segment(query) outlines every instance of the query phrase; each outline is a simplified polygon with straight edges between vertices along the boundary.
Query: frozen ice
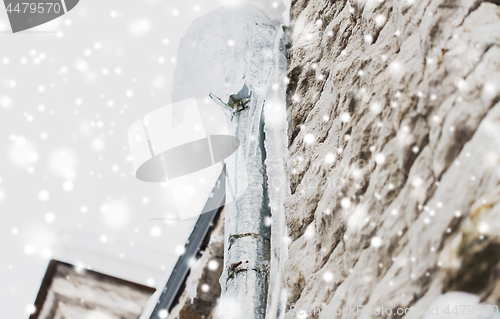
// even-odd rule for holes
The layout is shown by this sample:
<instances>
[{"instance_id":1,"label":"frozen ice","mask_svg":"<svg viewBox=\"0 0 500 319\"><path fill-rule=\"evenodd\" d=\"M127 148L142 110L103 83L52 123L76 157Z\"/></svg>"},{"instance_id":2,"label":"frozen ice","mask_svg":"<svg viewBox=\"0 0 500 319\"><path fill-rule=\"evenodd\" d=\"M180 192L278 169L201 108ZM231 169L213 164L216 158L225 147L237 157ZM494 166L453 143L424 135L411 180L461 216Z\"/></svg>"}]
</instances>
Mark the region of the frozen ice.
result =
<instances>
[{"instance_id":1,"label":"frozen ice","mask_svg":"<svg viewBox=\"0 0 500 319\"><path fill-rule=\"evenodd\" d=\"M244 156L237 155L237 158L252 158L258 149L259 141L251 136L258 136L262 112L265 116L264 130L266 137L265 141L267 178L275 187L269 188L269 200L272 216L272 229L271 278L277 278L281 278L283 264L287 257L286 228L284 216L284 199L290 192L285 169L287 157L287 128L285 98L286 82L282 80L286 75L287 64L285 51L284 36L279 23L271 20L262 12L257 9L248 7L224 7L213 11L194 21L181 41L178 52L177 68L174 73L172 97L173 102L194 98L204 98L211 95L224 104L230 104L232 95L237 95L247 86L252 93L251 106L246 114L239 119L238 129L246 131L242 141ZM271 317L283 315L286 295L280 279L278 279L269 287L269 312ZM181 120L185 116L183 108L177 108L174 117ZM237 220L241 228L250 227L251 220ZM231 313L228 300L221 300L223 308ZM247 162L247 172L255 171L254 164ZM240 172L231 167L232 163L228 161L228 172ZM230 184L235 185L236 176L229 176ZM261 188L263 185L252 185L252 188ZM231 123L231 129L236 130L235 123ZM253 184L262 182L258 177ZM233 118L229 113L228 122Z\"/></svg>"}]
</instances>

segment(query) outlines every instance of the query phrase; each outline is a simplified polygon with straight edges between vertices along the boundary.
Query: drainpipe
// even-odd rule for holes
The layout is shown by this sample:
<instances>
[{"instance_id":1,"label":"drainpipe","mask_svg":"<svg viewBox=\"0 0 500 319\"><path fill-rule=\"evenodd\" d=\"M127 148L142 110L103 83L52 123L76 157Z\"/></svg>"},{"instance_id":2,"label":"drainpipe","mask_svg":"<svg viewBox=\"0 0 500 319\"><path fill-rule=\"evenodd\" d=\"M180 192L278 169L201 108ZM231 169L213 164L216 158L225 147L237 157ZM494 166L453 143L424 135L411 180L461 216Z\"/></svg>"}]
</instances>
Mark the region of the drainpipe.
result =
<instances>
[{"instance_id":1,"label":"drainpipe","mask_svg":"<svg viewBox=\"0 0 500 319\"><path fill-rule=\"evenodd\" d=\"M225 207L225 245L224 268L220 281L221 285L220 319L265 319L268 300L274 309L267 318L273 319L277 317L281 288L268 281L272 259L283 261L280 255L271 256L271 228L281 227L277 215L272 217L268 193L266 165L266 147L274 141L274 134L270 134L273 141L267 139L265 131L273 131L264 117L276 117L271 104L277 84L282 93L283 68L278 67L285 60L283 51L281 26L257 10L249 7L217 9L195 21L181 41L176 70L174 74L173 102L192 97L202 98L209 96L223 108L227 115L231 133L240 140L240 148L225 162L226 184L226 198L230 199ZM286 123L285 111L277 115L283 118L281 122ZM268 298L269 285L275 297ZM277 281L281 281L280 271L272 271L278 276ZM284 95L277 98L284 101ZM284 111L284 104L279 105Z\"/></svg>"},{"instance_id":2,"label":"drainpipe","mask_svg":"<svg viewBox=\"0 0 500 319\"><path fill-rule=\"evenodd\" d=\"M234 135L240 140L242 151L226 163L227 183L225 188L236 193L239 187L246 187L244 193L225 206L225 248L224 271L220 280L222 288L220 315L222 319L259 319L265 317L268 286L268 270L270 258L270 212L268 204L266 175L264 162L266 155L264 144L263 120L261 116L256 117L261 119L258 123L254 123L250 117L254 112L262 112L262 110L255 110L258 106L255 100L251 100L247 108L236 114L231 121L234 128ZM255 131L256 135L250 134L254 125L259 128ZM246 174L247 180L239 178L242 174Z\"/></svg>"},{"instance_id":3,"label":"drainpipe","mask_svg":"<svg viewBox=\"0 0 500 319\"><path fill-rule=\"evenodd\" d=\"M284 212L277 198L283 198L287 188L286 176L277 173L277 167L284 168L285 158L278 135L284 135L286 141L286 121L284 87L283 82L286 71L286 59L284 53L284 36L280 26L276 26L272 38L263 46L272 53L271 63L263 64L260 71L267 76L259 80L257 85L250 84L250 95L242 95L247 85L237 94L230 96L229 102L234 102L233 97L237 96L243 101L248 100L245 108L230 117L234 135L240 140L243 154L237 154L226 163L227 182L226 189L237 190L240 186L247 187L242 196L236 196L235 201L226 205L225 220L225 267L220 280L222 289L220 319L274 319L283 317L286 301L281 282L282 267L286 254L286 245L283 241L284 235ZM270 190L273 194L273 205L270 205L268 176L279 178L280 183ZM273 158L267 159L269 147ZM268 166L273 171L270 176L267 170ZM246 174L247 179L238 179ZM274 279L271 283L270 273ZM271 206L273 213L271 217Z\"/></svg>"},{"instance_id":4,"label":"drainpipe","mask_svg":"<svg viewBox=\"0 0 500 319\"><path fill-rule=\"evenodd\" d=\"M228 178L226 189L238 189L241 183L247 187L246 191L233 202L226 205L225 234L226 239L225 256L225 268L220 280L222 288L220 319L274 319L283 317L286 303L286 295L282 283L282 268L286 255L286 230L282 200L287 193L288 185L284 169L286 158L286 144L279 139L286 141L285 85L279 85L286 73L286 65L284 35L281 28L276 28L273 41L267 43L273 54L273 63L269 66L271 76L265 81L261 81L267 85L255 88L260 92L251 91L251 96L241 95L241 91L235 95L243 100L250 99L245 109L231 116L231 123L234 129L234 134L240 141L245 155L242 159L236 155L225 165ZM245 169L248 179L237 179ZM268 177L273 179L273 185L269 184ZM273 194L271 204L268 191ZM267 158L269 150L272 158ZM259 116L254 115L260 112Z\"/></svg>"}]
</instances>

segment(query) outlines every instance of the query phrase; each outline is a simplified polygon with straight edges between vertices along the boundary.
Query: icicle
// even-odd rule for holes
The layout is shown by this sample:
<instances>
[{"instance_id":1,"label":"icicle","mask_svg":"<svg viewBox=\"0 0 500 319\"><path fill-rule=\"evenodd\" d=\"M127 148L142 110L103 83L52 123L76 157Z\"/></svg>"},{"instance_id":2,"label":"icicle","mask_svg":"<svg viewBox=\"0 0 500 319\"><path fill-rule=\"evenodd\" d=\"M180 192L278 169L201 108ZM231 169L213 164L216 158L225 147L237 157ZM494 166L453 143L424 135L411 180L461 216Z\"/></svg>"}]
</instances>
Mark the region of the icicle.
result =
<instances>
[{"instance_id":1,"label":"icicle","mask_svg":"<svg viewBox=\"0 0 500 319\"><path fill-rule=\"evenodd\" d=\"M288 257L288 252L284 203L286 196L290 195L290 188L285 167L288 158L287 139L286 98L286 85L284 80L286 76L287 63L283 30L279 29L276 36L274 51L274 71L268 87L268 100L264 107L264 115L265 119L264 130L266 137L265 141L266 159L266 170L267 174L269 203L272 217L271 240L271 256L270 283L268 297L266 319L284 318L286 306L286 291L284 287L283 269L284 263Z\"/></svg>"}]
</instances>

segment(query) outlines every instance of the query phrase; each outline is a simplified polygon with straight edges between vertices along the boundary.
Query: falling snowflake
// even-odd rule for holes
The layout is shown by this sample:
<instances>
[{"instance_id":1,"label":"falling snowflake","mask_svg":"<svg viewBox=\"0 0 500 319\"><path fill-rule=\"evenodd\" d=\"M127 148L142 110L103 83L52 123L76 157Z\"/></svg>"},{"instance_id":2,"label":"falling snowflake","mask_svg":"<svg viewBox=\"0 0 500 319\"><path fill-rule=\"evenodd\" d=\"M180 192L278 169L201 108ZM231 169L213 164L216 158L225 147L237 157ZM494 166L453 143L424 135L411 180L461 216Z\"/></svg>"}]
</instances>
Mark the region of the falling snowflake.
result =
<instances>
[{"instance_id":1,"label":"falling snowflake","mask_svg":"<svg viewBox=\"0 0 500 319\"><path fill-rule=\"evenodd\" d=\"M63 190L66 190L64 191L69 192L73 190L74 186L73 182L68 180L68 181L63 182L63 187L62 185Z\"/></svg>"},{"instance_id":2,"label":"falling snowflake","mask_svg":"<svg viewBox=\"0 0 500 319\"><path fill-rule=\"evenodd\" d=\"M11 109L14 105L14 103L12 99L9 96L5 95L0 95L0 106L7 110Z\"/></svg>"},{"instance_id":3,"label":"falling snowflake","mask_svg":"<svg viewBox=\"0 0 500 319\"><path fill-rule=\"evenodd\" d=\"M155 284L155 279L153 278L148 278L146 282L147 285L151 287L153 287Z\"/></svg>"},{"instance_id":4,"label":"falling snowflake","mask_svg":"<svg viewBox=\"0 0 500 319\"><path fill-rule=\"evenodd\" d=\"M48 191L44 190L43 190L39 192L38 196L39 200L43 201L47 201L50 197L50 195Z\"/></svg>"},{"instance_id":5,"label":"falling snowflake","mask_svg":"<svg viewBox=\"0 0 500 319\"><path fill-rule=\"evenodd\" d=\"M219 265L219 263L215 260L210 260L207 265L209 270L214 271L218 269Z\"/></svg>"},{"instance_id":6,"label":"falling snowflake","mask_svg":"<svg viewBox=\"0 0 500 319\"><path fill-rule=\"evenodd\" d=\"M385 162L386 156L382 153L380 153L375 156L375 162L380 165L381 164L383 164Z\"/></svg>"},{"instance_id":7,"label":"falling snowflake","mask_svg":"<svg viewBox=\"0 0 500 319\"><path fill-rule=\"evenodd\" d=\"M304 138L304 142L307 144L311 144L314 143L315 140L315 136L313 134L309 133L307 134L306 134Z\"/></svg>"},{"instance_id":8,"label":"falling snowflake","mask_svg":"<svg viewBox=\"0 0 500 319\"><path fill-rule=\"evenodd\" d=\"M381 103L377 102L374 102L376 103L371 104L369 109L370 109L371 112L376 115L380 114L382 111L382 107Z\"/></svg>"},{"instance_id":9,"label":"falling snowflake","mask_svg":"<svg viewBox=\"0 0 500 319\"><path fill-rule=\"evenodd\" d=\"M97 138L93 140L91 146L94 151L101 151L103 150L105 146L105 142L101 139Z\"/></svg>"},{"instance_id":10,"label":"falling snowflake","mask_svg":"<svg viewBox=\"0 0 500 319\"><path fill-rule=\"evenodd\" d=\"M99 238L100 242L103 243L107 243L108 241L108 237L105 235L101 235Z\"/></svg>"},{"instance_id":11,"label":"falling snowflake","mask_svg":"<svg viewBox=\"0 0 500 319\"><path fill-rule=\"evenodd\" d=\"M25 307L26 314L31 315L35 313L36 311L36 307L34 305L30 304Z\"/></svg>"},{"instance_id":12,"label":"falling snowflake","mask_svg":"<svg viewBox=\"0 0 500 319\"><path fill-rule=\"evenodd\" d=\"M27 244L26 246L25 244L24 250L25 254L30 255L34 254L35 250L35 246L31 244Z\"/></svg>"},{"instance_id":13,"label":"falling snowflake","mask_svg":"<svg viewBox=\"0 0 500 319\"><path fill-rule=\"evenodd\" d=\"M350 121L351 117L349 113L345 112L344 112L340 114L340 118L343 123L346 123Z\"/></svg>"},{"instance_id":14,"label":"falling snowflake","mask_svg":"<svg viewBox=\"0 0 500 319\"><path fill-rule=\"evenodd\" d=\"M390 63L389 67L389 71L391 71L393 73L400 73L402 70L402 64L400 62L396 61L395 61L391 63Z\"/></svg>"},{"instance_id":15,"label":"falling snowflake","mask_svg":"<svg viewBox=\"0 0 500 319\"><path fill-rule=\"evenodd\" d=\"M332 153L328 153L325 157L325 162L328 164L333 164L336 158L334 154Z\"/></svg>"},{"instance_id":16,"label":"falling snowflake","mask_svg":"<svg viewBox=\"0 0 500 319\"><path fill-rule=\"evenodd\" d=\"M332 272L328 271L323 274L323 280L327 282L331 282L334 278L334 276Z\"/></svg>"},{"instance_id":17,"label":"falling snowflake","mask_svg":"<svg viewBox=\"0 0 500 319\"><path fill-rule=\"evenodd\" d=\"M157 226L153 226L150 231L150 235L153 237L159 237L161 235L162 231L161 227Z\"/></svg>"},{"instance_id":18,"label":"falling snowflake","mask_svg":"<svg viewBox=\"0 0 500 319\"><path fill-rule=\"evenodd\" d=\"M347 209L351 207L351 200L348 198L343 198L340 203L342 208Z\"/></svg>"},{"instance_id":19,"label":"falling snowflake","mask_svg":"<svg viewBox=\"0 0 500 319\"><path fill-rule=\"evenodd\" d=\"M373 237L372 236L371 242L371 246L375 247L376 248L380 247L382 243L382 241L380 237L375 237L377 236Z\"/></svg>"},{"instance_id":20,"label":"falling snowflake","mask_svg":"<svg viewBox=\"0 0 500 319\"><path fill-rule=\"evenodd\" d=\"M416 176L412 179L411 184L414 187L418 187L422 186L424 182L423 179L417 176Z\"/></svg>"},{"instance_id":21,"label":"falling snowflake","mask_svg":"<svg viewBox=\"0 0 500 319\"><path fill-rule=\"evenodd\" d=\"M380 27L385 23L386 19L386 17L384 15L380 14L376 16L375 19L374 19L377 26Z\"/></svg>"},{"instance_id":22,"label":"falling snowflake","mask_svg":"<svg viewBox=\"0 0 500 319\"><path fill-rule=\"evenodd\" d=\"M45 214L44 219L47 223L53 223L55 221L56 217L54 213L50 212L49 212Z\"/></svg>"},{"instance_id":23,"label":"falling snowflake","mask_svg":"<svg viewBox=\"0 0 500 319\"><path fill-rule=\"evenodd\" d=\"M159 311L158 316L160 319L164 319L167 318L169 313L168 312L166 309L163 309Z\"/></svg>"},{"instance_id":24,"label":"falling snowflake","mask_svg":"<svg viewBox=\"0 0 500 319\"><path fill-rule=\"evenodd\" d=\"M175 247L175 253L179 255L183 255L185 252L185 247L180 245L179 245Z\"/></svg>"}]
</instances>

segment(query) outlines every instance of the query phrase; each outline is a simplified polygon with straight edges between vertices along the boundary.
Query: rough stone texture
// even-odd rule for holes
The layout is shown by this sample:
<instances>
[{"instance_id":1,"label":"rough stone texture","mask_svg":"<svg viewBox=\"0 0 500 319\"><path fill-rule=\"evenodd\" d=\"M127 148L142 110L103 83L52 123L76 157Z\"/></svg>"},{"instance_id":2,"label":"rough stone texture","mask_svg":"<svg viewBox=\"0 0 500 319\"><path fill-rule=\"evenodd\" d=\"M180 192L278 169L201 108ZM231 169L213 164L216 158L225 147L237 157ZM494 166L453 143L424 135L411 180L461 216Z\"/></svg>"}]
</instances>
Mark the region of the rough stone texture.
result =
<instances>
[{"instance_id":1,"label":"rough stone texture","mask_svg":"<svg viewBox=\"0 0 500 319\"><path fill-rule=\"evenodd\" d=\"M218 305L221 292L219 281L223 269L224 249L223 245L224 241L224 211L221 215L216 226L212 232L208 246L201 256L193 266L186 282L186 287L177 304L172 310L167 319L219 319L217 304Z\"/></svg>"},{"instance_id":2,"label":"rough stone texture","mask_svg":"<svg viewBox=\"0 0 500 319\"><path fill-rule=\"evenodd\" d=\"M321 313L310 314L309 318L335 318L335 309L360 305L367 307L413 307L425 310L439 295L451 291L463 291L479 295L482 302L500 303L500 16L499 1L461 0L389 0L347 1L297 0L292 2L293 42L289 57L288 88L290 175L292 195L288 200L286 211L290 237L289 258L285 266L289 307L305 310L322 307ZM361 315L345 314L336 318L371 318L370 314L364 311ZM296 312L289 309L285 318L296 318ZM415 314L406 317L422 318Z\"/></svg>"}]
</instances>

